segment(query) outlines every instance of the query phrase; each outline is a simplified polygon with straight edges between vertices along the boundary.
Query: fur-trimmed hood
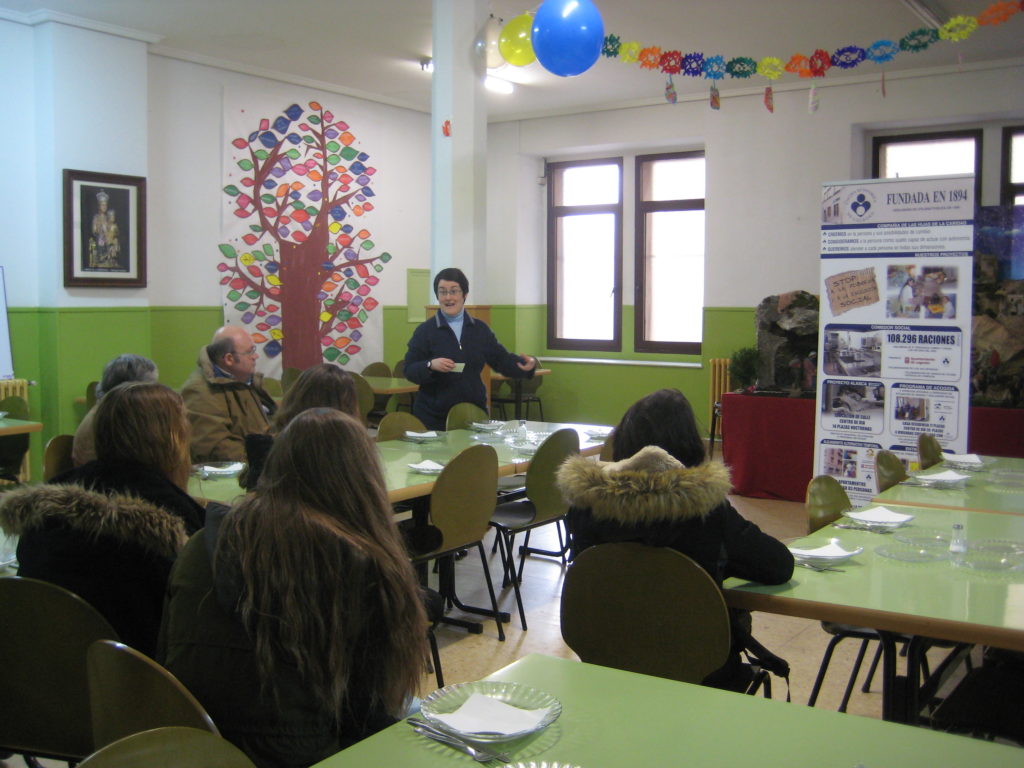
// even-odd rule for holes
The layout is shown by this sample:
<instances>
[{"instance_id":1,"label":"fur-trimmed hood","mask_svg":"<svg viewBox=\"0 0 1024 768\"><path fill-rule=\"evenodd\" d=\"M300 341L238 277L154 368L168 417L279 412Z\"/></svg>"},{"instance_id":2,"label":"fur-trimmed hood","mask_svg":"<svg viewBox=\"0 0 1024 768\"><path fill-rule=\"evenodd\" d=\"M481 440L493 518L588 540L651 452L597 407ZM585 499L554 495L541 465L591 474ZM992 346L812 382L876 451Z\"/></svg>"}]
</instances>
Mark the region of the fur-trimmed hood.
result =
<instances>
[{"instance_id":1,"label":"fur-trimmed hood","mask_svg":"<svg viewBox=\"0 0 1024 768\"><path fill-rule=\"evenodd\" d=\"M660 447L647 446L628 459L617 462L601 462L577 455L566 460L558 470L557 483L565 499L574 507L589 509L595 519L618 522L630 526L705 516L725 501L731 487L728 469L719 462L707 462L691 468L686 467Z\"/></svg>"},{"instance_id":2,"label":"fur-trimmed hood","mask_svg":"<svg viewBox=\"0 0 1024 768\"><path fill-rule=\"evenodd\" d=\"M0 527L9 535L22 535L27 531L43 527L49 522L60 522L72 530L88 536L105 537L121 540L165 558L174 559L187 540L184 520L151 503L132 496L116 494L110 496L73 485L42 485L8 492L0 496Z\"/></svg>"}]
</instances>

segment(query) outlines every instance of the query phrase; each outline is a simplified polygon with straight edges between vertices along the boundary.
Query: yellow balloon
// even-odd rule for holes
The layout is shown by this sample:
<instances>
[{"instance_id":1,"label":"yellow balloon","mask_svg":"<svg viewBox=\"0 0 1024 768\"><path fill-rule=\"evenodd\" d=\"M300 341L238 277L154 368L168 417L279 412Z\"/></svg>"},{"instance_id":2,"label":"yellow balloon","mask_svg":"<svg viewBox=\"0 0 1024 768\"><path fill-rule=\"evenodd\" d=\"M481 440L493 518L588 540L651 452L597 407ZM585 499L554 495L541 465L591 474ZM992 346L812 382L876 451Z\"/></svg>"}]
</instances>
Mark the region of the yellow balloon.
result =
<instances>
[{"instance_id":1,"label":"yellow balloon","mask_svg":"<svg viewBox=\"0 0 1024 768\"><path fill-rule=\"evenodd\" d=\"M529 13L525 13L512 19L504 26L499 37L499 51L507 62L516 66L525 66L534 62L536 58L531 41L533 16Z\"/></svg>"}]
</instances>

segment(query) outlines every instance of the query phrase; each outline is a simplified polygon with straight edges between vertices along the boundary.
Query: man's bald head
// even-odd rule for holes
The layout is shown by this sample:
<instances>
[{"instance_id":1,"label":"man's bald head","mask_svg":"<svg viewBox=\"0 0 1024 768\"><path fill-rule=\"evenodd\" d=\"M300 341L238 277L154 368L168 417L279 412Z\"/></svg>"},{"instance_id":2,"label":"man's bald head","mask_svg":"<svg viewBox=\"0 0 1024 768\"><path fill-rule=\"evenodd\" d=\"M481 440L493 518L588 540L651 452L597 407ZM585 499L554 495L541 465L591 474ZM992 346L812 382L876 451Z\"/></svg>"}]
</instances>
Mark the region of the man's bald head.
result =
<instances>
[{"instance_id":1,"label":"man's bald head","mask_svg":"<svg viewBox=\"0 0 1024 768\"><path fill-rule=\"evenodd\" d=\"M250 334L242 326L226 325L216 331L211 342L207 347L209 360L240 382L249 382L255 370L255 362L258 357L255 345Z\"/></svg>"}]
</instances>

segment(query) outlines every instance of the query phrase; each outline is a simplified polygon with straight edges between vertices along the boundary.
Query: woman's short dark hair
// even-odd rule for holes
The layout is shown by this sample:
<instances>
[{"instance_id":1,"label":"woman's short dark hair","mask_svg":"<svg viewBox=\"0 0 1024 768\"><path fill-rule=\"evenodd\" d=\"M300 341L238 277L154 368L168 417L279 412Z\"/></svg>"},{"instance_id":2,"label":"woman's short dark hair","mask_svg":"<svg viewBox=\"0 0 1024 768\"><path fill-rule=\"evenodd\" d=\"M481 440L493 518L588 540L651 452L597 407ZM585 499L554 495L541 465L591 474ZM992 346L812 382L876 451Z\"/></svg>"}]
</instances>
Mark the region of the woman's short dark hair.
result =
<instances>
[{"instance_id":1,"label":"woman's short dark hair","mask_svg":"<svg viewBox=\"0 0 1024 768\"><path fill-rule=\"evenodd\" d=\"M307 409L319 407L333 408L359 418L358 393L355 382L350 373L335 365L323 363L304 370L292 385L282 400L280 409L276 413L272 422L272 432L277 433L284 429L293 418Z\"/></svg>"},{"instance_id":2,"label":"woman's short dark hair","mask_svg":"<svg viewBox=\"0 0 1024 768\"><path fill-rule=\"evenodd\" d=\"M436 297L438 289L438 285L441 280L458 283L464 296L468 295L469 287L468 279L460 269L452 267L448 267L438 272L433 281L433 289Z\"/></svg>"},{"instance_id":3,"label":"woman's short dark hair","mask_svg":"<svg viewBox=\"0 0 1024 768\"><path fill-rule=\"evenodd\" d=\"M696 466L705 460L704 442L699 432L693 410L688 400L678 389L661 389L643 398L631 406L615 429L613 436L613 459L617 461L630 457L645 446L654 445L662 448L686 466Z\"/></svg>"},{"instance_id":4,"label":"woman's short dark hair","mask_svg":"<svg viewBox=\"0 0 1024 768\"><path fill-rule=\"evenodd\" d=\"M128 353L120 355L107 363L105 367L100 381L97 386L96 393L97 398L122 383L138 381L153 382L157 380L157 366L153 361L141 355Z\"/></svg>"}]
</instances>

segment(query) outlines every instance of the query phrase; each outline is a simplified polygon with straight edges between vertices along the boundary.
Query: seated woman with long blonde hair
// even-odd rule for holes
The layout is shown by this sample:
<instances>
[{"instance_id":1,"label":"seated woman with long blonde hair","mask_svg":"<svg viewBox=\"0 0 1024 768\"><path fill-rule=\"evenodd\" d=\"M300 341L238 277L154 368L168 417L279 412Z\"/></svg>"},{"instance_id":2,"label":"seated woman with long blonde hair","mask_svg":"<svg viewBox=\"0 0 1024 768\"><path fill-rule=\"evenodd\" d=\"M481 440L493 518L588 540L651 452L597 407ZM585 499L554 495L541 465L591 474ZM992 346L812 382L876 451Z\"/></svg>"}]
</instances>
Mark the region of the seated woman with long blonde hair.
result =
<instances>
[{"instance_id":1,"label":"seated woman with long blonde hair","mask_svg":"<svg viewBox=\"0 0 1024 768\"><path fill-rule=\"evenodd\" d=\"M163 663L196 695L223 733L261 766L305 766L322 759L402 717L425 672L427 623L413 571L394 522L376 449L361 422L337 410L320 408L301 413L277 436L256 490L220 519L212 513L206 529L188 542L172 573L169 586L169 605L161 640Z\"/></svg>"}]
</instances>

